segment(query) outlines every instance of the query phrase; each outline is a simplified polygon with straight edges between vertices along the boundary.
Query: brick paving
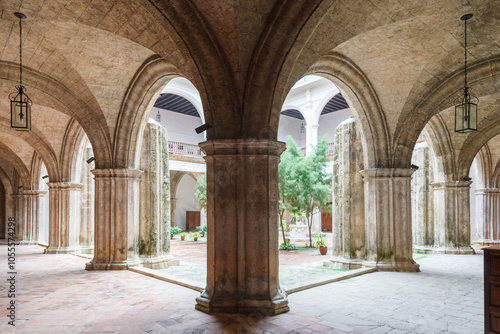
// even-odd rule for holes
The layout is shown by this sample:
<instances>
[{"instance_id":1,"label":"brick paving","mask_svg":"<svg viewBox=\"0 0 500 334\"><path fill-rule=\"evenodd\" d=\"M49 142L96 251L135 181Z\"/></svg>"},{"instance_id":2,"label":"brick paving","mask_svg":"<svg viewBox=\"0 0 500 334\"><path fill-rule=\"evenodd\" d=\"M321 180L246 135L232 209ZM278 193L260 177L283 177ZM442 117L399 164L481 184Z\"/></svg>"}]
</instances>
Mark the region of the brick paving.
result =
<instances>
[{"instance_id":1,"label":"brick paving","mask_svg":"<svg viewBox=\"0 0 500 334\"><path fill-rule=\"evenodd\" d=\"M128 271L88 272L83 269L86 259L71 255L44 255L43 248L36 246L17 246L18 276L17 287L17 319L15 328L6 325L6 283L0 284L0 332L39 333L392 333L482 333L482 256L427 255L419 259L422 273L374 273L296 293L289 296L291 312L277 316L264 318L256 314L247 316L235 315L207 315L193 309L198 292ZM6 268L6 247L0 245L0 266ZM6 269L0 275L2 282L6 282Z\"/></svg>"}]
</instances>

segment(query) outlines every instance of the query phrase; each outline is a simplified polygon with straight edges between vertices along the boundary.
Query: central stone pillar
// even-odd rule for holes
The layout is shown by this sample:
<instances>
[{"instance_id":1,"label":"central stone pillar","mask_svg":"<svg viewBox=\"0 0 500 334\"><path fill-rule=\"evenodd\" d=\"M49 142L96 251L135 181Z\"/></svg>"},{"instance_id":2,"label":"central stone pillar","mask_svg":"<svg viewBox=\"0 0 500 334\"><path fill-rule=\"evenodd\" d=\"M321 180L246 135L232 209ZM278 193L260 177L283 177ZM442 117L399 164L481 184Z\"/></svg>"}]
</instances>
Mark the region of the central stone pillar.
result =
<instances>
[{"instance_id":1,"label":"central stone pillar","mask_svg":"<svg viewBox=\"0 0 500 334\"><path fill-rule=\"evenodd\" d=\"M71 253L78 250L78 241L80 217L80 195L82 184L66 182L50 182L46 184L49 186L49 243L48 247L45 251L46 254L52 254Z\"/></svg>"},{"instance_id":2,"label":"central stone pillar","mask_svg":"<svg viewBox=\"0 0 500 334\"><path fill-rule=\"evenodd\" d=\"M132 266L139 265L138 250L139 220L139 182L143 172L135 169L95 169L91 172L95 175L95 216L94 259L85 265L87 270L125 270Z\"/></svg>"},{"instance_id":3,"label":"central stone pillar","mask_svg":"<svg viewBox=\"0 0 500 334\"><path fill-rule=\"evenodd\" d=\"M470 236L470 187L471 181L445 181L443 182L436 182L431 184L434 198L435 246L435 251L453 254L473 254L474 252L471 247Z\"/></svg>"},{"instance_id":4,"label":"central stone pillar","mask_svg":"<svg viewBox=\"0 0 500 334\"><path fill-rule=\"evenodd\" d=\"M25 208L24 199L22 195L18 193L14 194L11 194L11 198L14 205L14 216L16 220L15 231L15 237L16 241L18 241L22 239L23 233L23 225L25 224L26 218L26 212Z\"/></svg>"},{"instance_id":5,"label":"central stone pillar","mask_svg":"<svg viewBox=\"0 0 500 334\"><path fill-rule=\"evenodd\" d=\"M475 189L476 197L476 219L479 219L478 224L478 228L482 233L480 243L488 245L500 243L500 188L488 188L484 189Z\"/></svg>"},{"instance_id":6,"label":"central stone pillar","mask_svg":"<svg viewBox=\"0 0 500 334\"><path fill-rule=\"evenodd\" d=\"M333 162L333 177L332 198L333 204L332 227L333 245L332 256L329 261L323 264L344 269L353 269L360 268L365 254L365 226L364 203L364 192L363 179L360 171L363 167L362 143L358 135L354 118L350 118L338 125L335 131Z\"/></svg>"},{"instance_id":7,"label":"central stone pillar","mask_svg":"<svg viewBox=\"0 0 500 334\"><path fill-rule=\"evenodd\" d=\"M266 140L212 140L199 144L205 155L207 170L207 224L208 228L207 239L207 287L197 299L196 309L210 313L248 313L256 311L265 314L277 314L289 311L286 293L279 287L278 268L278 171L279 156L285 148L285 143Z\"/></svg>"},{"instance_id":8,"label":"central stone pillar","mask_svg":"<svg viewBox=\"0 0 500 334\"><path fill-rule=\"evenodd\" d=\"M366 249L364 265L375 267L379 270L390 271L419 271L419 265L414 262L412 255L412 228L411 205L411 176L415 170L403 168L377 168L360 171L364 177L365 195L365 209Z\"/></svg>"},{"instance_id":9,"label":"central stone pillar","mask_svg":"<svg viewBox=\"0 0 500 334\"><path fill-rule=\"evenodd\" d=\"M42 211L41 204L41 200L42 196L46 193L46 191L34 190L25 190L20 193L22 193L24 208L26 213L24 221L22 223L22 233L20 241L20 244L37 244L39 237L39 232L40 216Z\"/></svg>"}]
</instances>

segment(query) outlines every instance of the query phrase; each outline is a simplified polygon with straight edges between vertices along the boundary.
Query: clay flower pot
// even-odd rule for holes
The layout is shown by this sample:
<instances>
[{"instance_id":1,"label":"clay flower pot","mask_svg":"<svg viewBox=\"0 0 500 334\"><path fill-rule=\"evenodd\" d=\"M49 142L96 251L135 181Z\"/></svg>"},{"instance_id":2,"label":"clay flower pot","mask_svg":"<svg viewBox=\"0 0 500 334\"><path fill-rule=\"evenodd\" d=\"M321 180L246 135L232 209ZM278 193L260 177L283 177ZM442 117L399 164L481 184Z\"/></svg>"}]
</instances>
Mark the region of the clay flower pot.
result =
<instances>
[{"instance_id":1,"label":"clay flower pot","mask_svg":"<svg viewBox=\"0 0 500 334\"><path fill-rule=\"evenodd\" d=\"M185 236L181 236L181 240L185 240Z\"/></svg>"},{"instance_id":2,"label":"clay flower pot","mask_svg":"<svg viewBox=\"0 0 500 334\"><path fill-rule=\"evenodd\" d=\"M198 240L198 237L195 237L193 238L195 242L196 241Z\"/></svg>"},{"instance_id":3,"label":"clay flower pot","mask_svg":"<svg viewBox=\"0 0 500 334\"><path fill-rule=\"evenodd\" d=\"M320 254L322 255L326 255L327 253L327 248L326 246L324 247L319 247Z\"/></svg>"}]
</instances>

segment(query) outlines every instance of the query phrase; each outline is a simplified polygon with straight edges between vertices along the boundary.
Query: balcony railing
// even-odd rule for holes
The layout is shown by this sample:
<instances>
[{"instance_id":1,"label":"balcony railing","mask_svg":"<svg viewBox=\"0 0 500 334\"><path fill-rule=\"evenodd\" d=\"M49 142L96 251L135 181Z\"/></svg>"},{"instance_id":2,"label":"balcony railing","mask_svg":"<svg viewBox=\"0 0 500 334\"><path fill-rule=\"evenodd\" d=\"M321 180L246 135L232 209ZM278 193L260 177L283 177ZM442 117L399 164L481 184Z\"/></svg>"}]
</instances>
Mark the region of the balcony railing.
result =
<instances>
[{"instance_id":1,"label":"balcony railing","mask_svg":"<svg viewBox=\"0 0 500 334\"><path fill-rule=\"evenodd\" d=\"M168 148L169 154L183 155L187 156L198 157L203 157L204 155L198 145L188 144L179 142L169 141L168 144Z\"/></svg>"}]
</instances>

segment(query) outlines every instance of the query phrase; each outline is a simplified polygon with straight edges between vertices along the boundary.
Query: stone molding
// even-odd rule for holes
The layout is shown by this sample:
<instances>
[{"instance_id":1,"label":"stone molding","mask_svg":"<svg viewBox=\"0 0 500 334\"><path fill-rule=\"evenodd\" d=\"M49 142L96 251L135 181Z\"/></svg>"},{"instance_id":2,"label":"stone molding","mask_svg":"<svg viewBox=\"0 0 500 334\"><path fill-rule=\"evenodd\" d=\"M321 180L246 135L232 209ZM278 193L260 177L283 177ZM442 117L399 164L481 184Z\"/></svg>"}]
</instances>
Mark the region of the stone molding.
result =
<instances>
[{"instance_id":1,"label":"stone molding","mask_svg":"<svg viewBox=\"0 0 500 334\"><path fill-rule=\"evenodd\" d=\"M371 168L369 169L365 169L360 171L364 178L388 179L401 178L410 178L416 170L408 168Z\"/></svg>"},{"instance_id":2,"label":"stone molding","mask_svg":"<svg viewBox=\"0 0 500 334\"><path fill-rule=\"evenodd\" d=\"M429 185L435 189L450 188L464 188L469 187L472 183L472 181L440 181L436 182L431 182Z\"/></svg>"},{"instance_id":3,"label":"stone molding","mask_svg":"<svg viewBox=\"0 0 500 334\"><path fill-rule=\"evenodd\" d=\"M140 180L144 172L137 169L126 168L122 169L97 169L91 170L91 173L94 174L95 178L134 178Z\"/></svg>"},{"instance_id":4,"label":"stone molding","mask_svg":"<svg viewBox=\"0 0 500 334\"><path fill-rule=\"evenodd\" d=\"M212 156L232 156L230 155L238 156L242 155L249 156L261 156L265 155L276 156L280 156L286 148L286 144L282 142L263 139L221 139L219 140L210 140L200 143L199 145L201 149L206 155L205 159Z\"/></svg>"},{"instance_id":5,"label":"stone molding","mask_svg":"<svg viewBox=\"0 0 500 334\"><path fill-rule=\"evenodd\" d=\"M32 196L42 196L46 194L48 192L45 190L23 190L22 192L21 190L21 195Z\"/></svg>"}]
</instances>

